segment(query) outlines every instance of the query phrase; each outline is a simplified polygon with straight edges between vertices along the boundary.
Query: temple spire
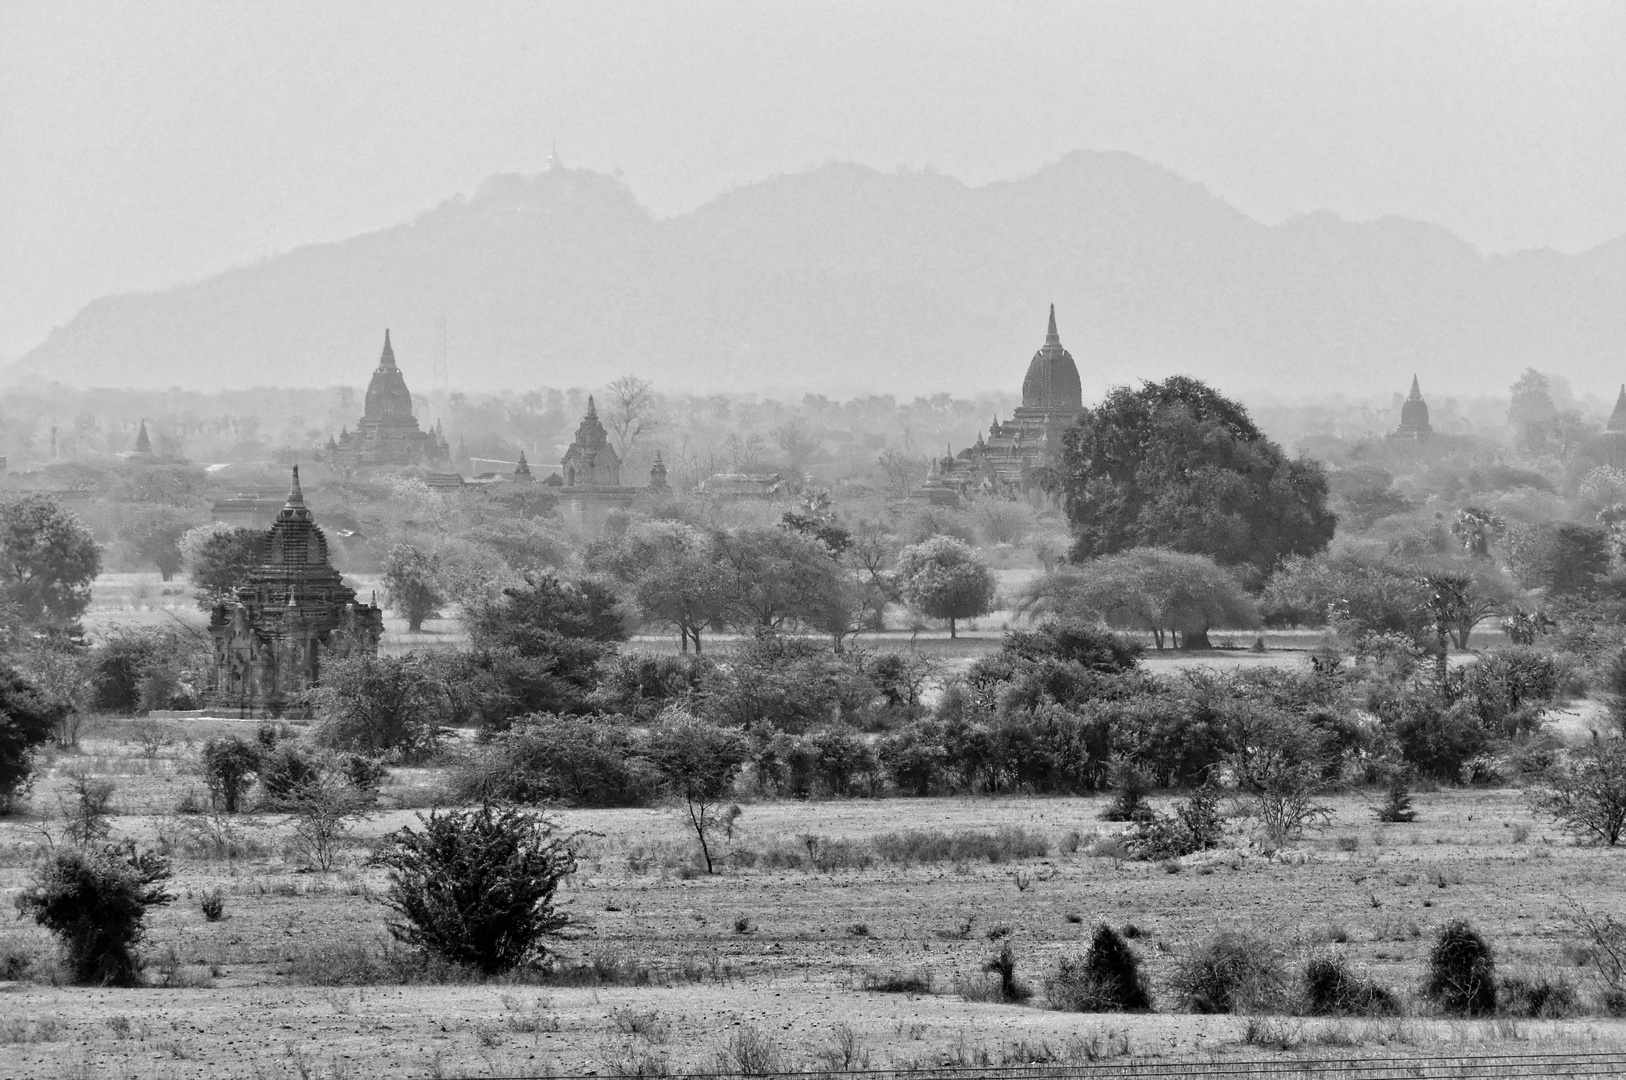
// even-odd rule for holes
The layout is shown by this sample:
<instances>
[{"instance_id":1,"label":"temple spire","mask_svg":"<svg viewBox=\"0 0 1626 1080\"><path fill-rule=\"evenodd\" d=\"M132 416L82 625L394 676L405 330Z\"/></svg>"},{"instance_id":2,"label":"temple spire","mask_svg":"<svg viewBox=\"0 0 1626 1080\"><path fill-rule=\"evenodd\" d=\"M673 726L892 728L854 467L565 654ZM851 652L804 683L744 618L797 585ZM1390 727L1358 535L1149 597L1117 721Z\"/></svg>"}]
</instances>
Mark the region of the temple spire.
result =
<instances>
[{"instance_id":1,"label":"temple spire","mask_svg":"<svg viewBox=\"0 0 1626 1080\"><path fill-rule=\"evenodd\" d=\"M387 327L380 363L380 367L394 367L396 363L390 338L390 332Z\"/></svg>"},{"instance_id":2,"label":"temple spire","mask_svg":"<svg viewBox=\"0 0 1626 1080\"><path fill-rule=\"evenodd\" d=\"M596 409L593 396L589 395L588 400L587 417L596 418Z\"/></svg>"},{"instance_id":3,"label":"temple spire","mask_svg":"<svg viewBox=\"0 0 1626 1080\"><path fill-rule=\"evenodd\" d=\"M290 489L286 506L305 506L299 476L299 469L296 463L292 469L292 476Z\"/></svg>"},{"instance_id":4,"label":"temple spire","mask_svg":"<svg viewBox=\"0 0 1626 1080\"><path fill-rule=\"evenodd\" d=\"M1054 304L1052 303L1050 307L1048 326L1045 345L1058 345L1060 344L1056 321Z\"/></svg>"},{"instance_id":5,"label":"temple spire","mask_svg":"<svg viewBox=\"0 0 1626 1080\"><path fill-rule=\"evenodd\" d=\"M1414 376L1409 396L1409 400L1421 400L1420 388L1417 376L1414 373Z\"/></svg>"}]
</instances>

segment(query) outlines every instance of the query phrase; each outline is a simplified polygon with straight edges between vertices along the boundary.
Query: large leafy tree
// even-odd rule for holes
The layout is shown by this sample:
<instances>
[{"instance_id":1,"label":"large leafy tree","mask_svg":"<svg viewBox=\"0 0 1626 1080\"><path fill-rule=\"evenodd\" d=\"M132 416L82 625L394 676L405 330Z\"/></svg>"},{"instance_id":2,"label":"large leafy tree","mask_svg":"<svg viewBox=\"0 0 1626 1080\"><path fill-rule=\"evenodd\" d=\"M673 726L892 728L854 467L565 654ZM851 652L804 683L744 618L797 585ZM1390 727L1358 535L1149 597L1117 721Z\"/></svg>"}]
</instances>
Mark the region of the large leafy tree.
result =
<instances>
[{"instance_id":1,"label":"large leafy tree","mask_svg":"<svg viewBox=\"0 0 1626 1080\"><path fill-rule=\"evenodd\" d=\"M927 617L948 620L951 638L957 637L957 620L976 617L991 610L997 585L992 571L973 548L958 540L948 537L937 537L904 549L901 555L899 577L905 599Z\"/></svg>"},{"instance_id":2,"label":"large leafy tree","mask_svg":"<svg viewBox=\"0 0 1626 1080\"><path fill-rule=\"evenodd\" d=\"M729 610L731 576L713 538L680 521L655 520L636 523L623 534L596 542L587 552L588 567L611 575L625 586L645 618L670 624L678 630L682 651L687 652L692 641L696 654L702 651L702 630L724 619Z\"/></svg>"},{"instance_id":3,"label":"large leafy tree","mask_svg":"<svg viewBox=\"0 0 1626 1080\"><path fill-rule=\"evenodd\" d=\"M77 517L47 495L26 495L0 502L0 599L15 606L22 618L30 622L64 625L79 617L90 603L90 584L101 568L100 551L89 528Z\"/></svg>"},{"instance_id":4,"label":"large leafy tree","mask_svg":"<svg viewBox=\"0 0 1626 1080\"><path fill-rule=\"evenodd\" d=\"M182 536L179 545L189 577L197 588L195 595L200 609L208 610L218 603L233 599L238 587L246 582L250 573L268 558L267 532L246 528L234 528L216 523L191 529Z\"/></svg>"},{"instance_id":5,"label":"large leafy tree","mask_svg":"<svg viewBox=\"0 0 1626 1080\"><path fill-rule=\"evenodd\" d=\"M1255 426L1244 408L1194 378L1174 377L1136 389L1117 388L1067 432L1061 459L1050 475L1051 488L1061 495L1074 533L1073 559L1082 561L1146 545L1208 556L1225 565L1250 564L1266 573L1286 555L1312 553L1327 546L1337 519L1327 508L1327 482L1320 465L1307 459L1291 460Z\"/></svg>"},{"instance_id":6,"label":"large leafy tree","mask_svg":"<svg viewBox=\"0 0 1626 1080\"><path fill-rule=\"evenodd\" d=\"M440 582L439 558L436 554L405 543L399 543L391 546L387 554L383 582L389 602L393 609L407 618L410 632L419 632L425 619L431 616L445 599Z\"/></svg>"},{"instance_id":7,"label":"large leafy tree","mask_svg":"<svg viewBox=\"0 0 1626 1080\"><path fill-rule=\"evenodd\" d=\"M195 523L182 508L159 504L150 505L138 504L129 508L119 526L119 538L134 556L157 567L164 581L170 581L182 567L184 559L180 545L182 538Z\"/></svg>"}]
</instances>

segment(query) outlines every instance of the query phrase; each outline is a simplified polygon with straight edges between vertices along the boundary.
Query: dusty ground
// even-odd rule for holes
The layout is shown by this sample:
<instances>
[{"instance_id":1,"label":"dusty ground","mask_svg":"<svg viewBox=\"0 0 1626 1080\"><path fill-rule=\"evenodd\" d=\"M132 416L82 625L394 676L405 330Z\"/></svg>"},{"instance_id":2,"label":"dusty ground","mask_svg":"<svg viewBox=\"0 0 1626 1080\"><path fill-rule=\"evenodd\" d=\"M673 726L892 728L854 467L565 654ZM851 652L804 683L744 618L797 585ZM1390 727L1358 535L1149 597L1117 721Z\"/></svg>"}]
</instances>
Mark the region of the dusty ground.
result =
<instances>
[{"instance_id":1,"label":"dusty ground","mask_svg":"<svg viewBox=\"0 0 1626 1080\"><path fill-rule=\"evenodd\" d=\"M385 946L380 873L361 866L367 840L413 819L414 810L394 809L360 825L342 868L327 874L300 870L281 818L244 815L232 824L246 855L176 859L175 904L158 912L147 948L153 978L180 987L108 992L20 982L0 989L0 1076L433 1076L608 1072L656 1058L675 1068L711 1068L730 1041L750 1031L792 1068L827 1064L844 1029L853 1054L877 1065L1217 1053L1232 1056L1281 1052L1242 1042L1247 1022L1223 1016L1078 1016L1044 1009L1042 990L1027 1007L963 1000L981 984L989 928L1012 927L1020 976L1039 988L1060 955L1081 951L1095 920L1139 929L1136 941L1164 1005L1174 1006L1166 984L1179 953L1215 927L1252 926L1298 958L1315 948L1339 948L1389 986L1413 994L1432 932L1450 917L1469 917L1497 947L1503 970L1561 975L1585 986L1563 918L1568 900L1619 912L1622 853L1576 846L1531 815L1517 790L1420 793L1417 824L1379 825L1366 795L1339 796L1332 825L1277 859L1259 854L1246 819L1235 822L1229 848L1161 866L1090 855L1090 833L1109 834L1096 799L999 798L745 803L732 849L758 853L806 850L804 835L860 840L889 830L1025 828L1049 839L1052 853L1041 859L819 872L758 867L695 875L692 846L674 809L561 813L565 828L588 830L582 868L563 895L582 932L562 953L613 968L652 967L655 985L325 985ZM253 730L241 721L165 720L175 741L146 758L131 722L106 721L86 736L82 754L57 756L33 803L51 809L71 769L115 779L116 833L150 840L161 831L182 841L200 822L170 812L198 780L188 771L198 741L218 732ZM1626 1026L1594 1017L1559 1022L1281 1021L1271 1038L1316 1055L1626 1045ZM52 820L0 824L0 908L8 912ZM7 917L0 925L0 951L49 957L50 943L33 925ZM436 775L398 769L387 788L388 801L420 805L432 797ZM920 973L934 992L904 996L863 990L865 974ZM226 918L208 923L197 906L204 888L226 891Z\"/></svg>"}]
</instances>

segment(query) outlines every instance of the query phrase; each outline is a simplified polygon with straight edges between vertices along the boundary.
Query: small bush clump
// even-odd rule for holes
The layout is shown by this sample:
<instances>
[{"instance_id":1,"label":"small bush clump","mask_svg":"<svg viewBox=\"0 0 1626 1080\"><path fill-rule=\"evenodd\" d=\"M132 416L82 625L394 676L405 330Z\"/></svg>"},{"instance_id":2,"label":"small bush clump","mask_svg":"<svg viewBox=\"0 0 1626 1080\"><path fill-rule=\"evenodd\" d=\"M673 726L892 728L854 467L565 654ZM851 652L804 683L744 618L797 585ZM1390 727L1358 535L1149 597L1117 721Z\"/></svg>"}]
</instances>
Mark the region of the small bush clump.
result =
<instances>
[{"instance_id":1,"label":"small bush clump","mask_svg":"<svg viewBox=\"0 0 1626 1080\"><path fill-rule=\"evenodd\" d=\"M1412 798L1410 788L1404 775L1397 774L1391 781L1387 790L1385 802L1376 811L1377 820L1389 823L1410 823L1415 821L1416 813L1412 806Z\"/></svg>"},{"instance_id":2,"label":"small bush clump","mask_svg":"<svg viewBox=\"0 0 1626 1080\"><path fill-rule=\"evenodd\" d=\"M1284 962L1277 948L1261 937L1244 931L1229 930L1216 933L1181 960L1173 976L1172 985L1188 1009L1203 1014L1268 1011L1279 1008L1286 998L1287 981Z\"/></svg>"},{"instance_id":3,"label":"small bush clump","mask_svg":"<svg viewBox=\"0 0 1626 1080\"><path fill-rule=\"evenodd\" d=\"M1581 1006L1575 985L1566 979L1546 976L1531 977L1509 976L1500 980L1498 989L1499 1009L1503 1014L1514 1017L1536 1019L1561 1019L1576 1015Z\"/></svg>"},{"instance_id":4,"label":"small bush clump","mask_svg":"<svg viewBox=\"0 0 1626 1080\"><path fill-rule=\"evenodd\" d=\"M497 808L487 804L477 809L419 816L422 832L407 827L388 835L374 862L391 870L386 904L400 917L387 925L393 937L402 942L490 975L542 957L544 939L561 935L571 917L555 909L552 898L560 881L575 870L576 860L570 837L558 837L550 820L513 808Z\"/></svg>"},{"instance_id":5,"label":"small bush clump","mask_svg":"<svg viewBox=\"0 0 1626 1080\"><path fill-rule=\"evenodd\" d=\"M200 910L208 922L219 922L224 916L224 895L219 888L204 891L200 898Z\"/></svg>"},{"instance_id":6,"label":"small bush clump","mask_svg":"<svg viewBox=\"0 0 1626 1080\"><path fill-rule=\"evenodd\" d=\"M1152 1000L1137 957L1121 936L1103 922L1097 926L1090 948L1082 958L1063 957L1056 972L1046 983L1046 994L1052 1008L1083 1012L1136 1011L1151 1009Z\"/></svg>"},{"instance_id":7,"label":"small bush clump","mask_svg":"<svg viewBox=\"0 0 1626 1080\"><path fill-rule=\"evenodd\" d=\"M1369 979L1363 978L1351 971L1345 958L1339 955L1312 957L1305 965L1302 981L1305 1012L1318 1016L1377 1016L1392 1015L1398 1010L1394 994Z\"/></svg>"},{"instance_id":8,"label":"small bush clump","mask_svg":"<svg viewBox=\"0 0 1626 1080\"><path fill-rule=\"evenodd\" d=\"M170 876L168 861L152 851L138 852L133 843L106 846L96 851L60 849L38 871L33 882L17 901L19 912L30 916L61 939L67 965L74 981L84 985L132 986L139 985L141 964L135 949L145 935L145 918L149 908L169 903L174 897L163 889L162 882Z\"/></svg>"},{"instance_id":9,"label":"small bush clump","mask_svg":"<svg viewBox=\"0 0 1626 1080\"><path fill-rule=\"evenodd\" d=\"M1126 842L1129 851L1136 860L1153 861L1172 859L1217 847L1223 832L1223 819L1219 812L1217 792L1206 786L1196 791L1179 805L1172 816L1164 817L1146 811L1136 822Z\"/></svg>"},{"instance_id":10,"label":"small bush clump","mask_svg":"<svg viewBox=\"0 0 1626 1080\"><path fill-rule=\"evenodd\" d=\"M1496 1008L1497 988L1494 958L1489 946L1467 921L1458 919L1443 927L1430 954L1427 993L1444 1012L1461 1015L1490 1015Z\"/></svg>"}]
</instances>

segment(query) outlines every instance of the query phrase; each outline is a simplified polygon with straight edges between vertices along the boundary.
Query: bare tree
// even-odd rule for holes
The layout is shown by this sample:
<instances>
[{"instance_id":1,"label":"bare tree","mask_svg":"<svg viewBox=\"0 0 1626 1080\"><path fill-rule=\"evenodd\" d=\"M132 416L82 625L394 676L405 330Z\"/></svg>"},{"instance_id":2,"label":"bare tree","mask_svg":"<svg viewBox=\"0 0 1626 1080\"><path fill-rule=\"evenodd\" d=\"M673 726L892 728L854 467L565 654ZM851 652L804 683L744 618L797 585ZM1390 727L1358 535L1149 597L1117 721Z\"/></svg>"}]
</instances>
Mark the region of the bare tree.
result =
<instances>
[{"instance_id":1,"label":"bare tree","mask_svg":"<svg viewBox=\"0 0 1626 1080\"><path fill-rule=\"evenodd\" d=\"M774 441L785 455L790 466L798 474L803 474L808 461L818 449L822 440L810 431L800 418L792 417L773 431Z\"/></svg>"},{"instance_id":2,"label":"bare tree","mask_svg":"<svg viewBox=\"0 0 1626 1080\"><path fill-rule=\"evenodd\" d=\"M894 449L887 449L880 454L879 463L886 478L890 493L899 497L906 497L926 474L927 465L924 460Z\"/></svg>"},{"instance_id":3,"label":"bare tree","mask_svg":"<svg viewBox=\"0 0 1626 1080\"><path fill-rule=\"evenodd\" d=\"M624 375L608 385L608 406L603 414L603 420L615 439L617 450L623 462L628 461L640 437L652 431L657 425L654 416L656 401L652 383L632 375Z\"/></svg>"}]
</instances>

